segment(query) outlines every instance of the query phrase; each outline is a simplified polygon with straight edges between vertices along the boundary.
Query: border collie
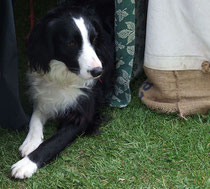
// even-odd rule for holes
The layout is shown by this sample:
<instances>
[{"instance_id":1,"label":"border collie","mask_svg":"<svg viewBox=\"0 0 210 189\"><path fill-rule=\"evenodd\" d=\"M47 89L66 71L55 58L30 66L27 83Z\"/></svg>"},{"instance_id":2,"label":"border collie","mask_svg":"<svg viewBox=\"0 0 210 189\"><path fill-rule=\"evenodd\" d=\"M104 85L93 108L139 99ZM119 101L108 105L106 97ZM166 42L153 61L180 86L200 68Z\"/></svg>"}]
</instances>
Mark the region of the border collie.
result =
<instances>
[{"instance_id":1,"label":"border collie","mask_svg":"<svg viewBox=\"0 0 210 189\"><path fill-rule=\"evenodd\" d=\"M107 93L112 90L115 66L115 52L113 32L114 10L114 0L106 0L102 1L94 0L87 1L81 0L76 0L74 6L66 7L59 7L49 12L35 27L32 31L29 38L28 56L30 67L28 75L30 88L30 95L33 102L33 112L29 126L29 132L25 140L19 149L23 158L12 166L12 177L20 179L29 178L41 167L56 157L66 146L70 144L80 135L84 133L92 133L97 130L100 123L100 116L98 116L98 109L105 101ZM43 126L47 120L56 118L60 119L61 127L53 137L43 141Z\"/></svg>"}]
</instances>

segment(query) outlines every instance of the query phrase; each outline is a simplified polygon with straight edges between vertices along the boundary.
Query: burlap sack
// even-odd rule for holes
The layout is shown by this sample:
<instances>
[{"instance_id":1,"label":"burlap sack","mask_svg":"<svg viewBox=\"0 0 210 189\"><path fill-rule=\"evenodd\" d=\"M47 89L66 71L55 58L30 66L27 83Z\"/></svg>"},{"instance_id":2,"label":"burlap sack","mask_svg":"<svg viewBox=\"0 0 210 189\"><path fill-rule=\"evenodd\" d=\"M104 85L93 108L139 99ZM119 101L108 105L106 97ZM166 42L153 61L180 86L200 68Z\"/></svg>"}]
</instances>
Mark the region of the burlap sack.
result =
<instances>
[{"instance_id":1,"label":"burlap sack","mask_svg":"<svg viewBox=\"0 0 210 189\"><path fill-rule=\"evenodd\" d=\"M140 89L139 95L141 100L145 104L150 108L157 111L165 113L169 113L178 112L182 116L199 113L206 114L210 108L210 65L207 61L202 64L203 70L183 70L173 71L157 70L144 67L145 72L147 76L148 80L143 83Z\"/></svg>"}]
</instances>

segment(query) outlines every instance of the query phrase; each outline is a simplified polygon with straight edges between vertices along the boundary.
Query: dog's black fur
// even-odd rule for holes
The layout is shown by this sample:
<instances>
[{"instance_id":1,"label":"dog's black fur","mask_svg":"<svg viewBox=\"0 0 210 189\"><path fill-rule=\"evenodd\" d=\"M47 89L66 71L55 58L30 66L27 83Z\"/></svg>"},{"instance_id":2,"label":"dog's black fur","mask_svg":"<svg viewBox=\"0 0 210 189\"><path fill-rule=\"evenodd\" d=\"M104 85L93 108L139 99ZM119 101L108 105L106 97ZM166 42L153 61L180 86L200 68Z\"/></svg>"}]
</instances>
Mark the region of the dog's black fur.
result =
<instances>
[{"instance_id":1,"label":"dog's black fur","mask_svg":"<svg viewBox=\"0 0 210 189\"><path fill-rule=\"evenodd\" d=\"M101 74L100 81L98 81L91 87L86 88L86 87L79 89L86 95L80 95L76 100L77 102L72 106L68 106L64 112L58 112L53 118L58 118L61 122L62 126L55 135L41 143L37 148L29 154L27 156L32 162L36 164L38 168L43 166L58 155L65 147L73 142L77 137L83 133L91 133L97 130L100 123L98 111L102 104L106 102L106 95L112 91L115 66L114 24L114 0L73 0L68 3L49 12L47 14L35 27L31 33L29 38L28 57L30 65L30 69L32 73L40 73L44 75L50 72L50 61L53 59L64 63L69 70L77 75L79 74L80 68L78 62L78 58L80 53L82 42L81 36L75 34L75 24L72 23L71 17L77 18L82 17L87 27L91 44L93 46L96 53L102 63L103 71L102 73L96 73L91 70L89 71L94 77ZM17 178L30 177L31 175L20 176L17 167L19 166L13 166L13 171L12 175ZM71 45L67 45L70 40Z\"/></svg>"}]
</instances>

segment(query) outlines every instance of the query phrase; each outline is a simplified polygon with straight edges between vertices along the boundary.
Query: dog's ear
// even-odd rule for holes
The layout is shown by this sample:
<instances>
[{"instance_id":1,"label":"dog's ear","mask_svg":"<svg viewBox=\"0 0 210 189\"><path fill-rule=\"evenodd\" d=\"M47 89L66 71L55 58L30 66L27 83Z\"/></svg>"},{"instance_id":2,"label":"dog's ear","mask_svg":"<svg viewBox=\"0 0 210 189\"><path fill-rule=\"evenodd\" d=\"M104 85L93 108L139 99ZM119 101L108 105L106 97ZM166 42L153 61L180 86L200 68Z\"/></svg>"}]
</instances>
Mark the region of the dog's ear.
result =
<instances>
[{"instance_id":1,"label":"dog's ear","mask_svg":"<svg viewBox=\"0 0 210 189\"><path fill-rule=\"evenodd\" d=\"M49 66L50 61L53 59L54 55L53 32L54 33L53 27L54 23L55 22L47 20L43 20L35 26L31 33L29 37L28 46L28 57L31 70L45 73L49 71L50 67Z\"/></svg>"}]
</instances>

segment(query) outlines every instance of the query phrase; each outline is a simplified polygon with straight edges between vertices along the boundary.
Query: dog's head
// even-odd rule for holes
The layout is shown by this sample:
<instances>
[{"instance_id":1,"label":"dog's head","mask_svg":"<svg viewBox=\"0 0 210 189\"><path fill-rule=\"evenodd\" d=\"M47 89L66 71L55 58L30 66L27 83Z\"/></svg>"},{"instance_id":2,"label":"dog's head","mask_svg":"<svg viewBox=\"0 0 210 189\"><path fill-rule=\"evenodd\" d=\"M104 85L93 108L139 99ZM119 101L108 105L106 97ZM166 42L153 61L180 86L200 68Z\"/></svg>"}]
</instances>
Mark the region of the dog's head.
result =
<instances>
[{"instance_id":1,"label":"dog's head","mask_svg":"<svg viewBox=\"0 0 210 189\"><path fill-rule=\"evenodd\" d=\"M50 64L51 60L57 60L64 63L68 70L76 74L84 79L89 79L97 77L101 75L103 71L103 62L100 57L99 53L97 53L98 50L103 43L103 38L101 30L100 21L92 15L80 10L76 8L72 9L61 9L57 8L49 12L35 27L31 33L29 39L28 56L30 64L31 70L39 72L46 73L50 71Z\"/></svg>"}]
</instances>

